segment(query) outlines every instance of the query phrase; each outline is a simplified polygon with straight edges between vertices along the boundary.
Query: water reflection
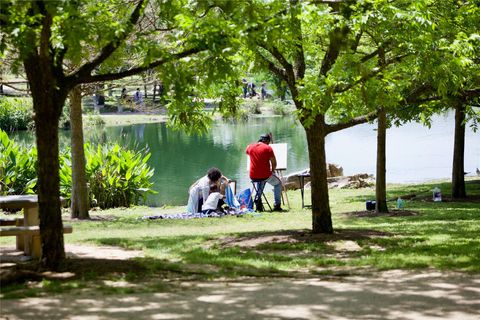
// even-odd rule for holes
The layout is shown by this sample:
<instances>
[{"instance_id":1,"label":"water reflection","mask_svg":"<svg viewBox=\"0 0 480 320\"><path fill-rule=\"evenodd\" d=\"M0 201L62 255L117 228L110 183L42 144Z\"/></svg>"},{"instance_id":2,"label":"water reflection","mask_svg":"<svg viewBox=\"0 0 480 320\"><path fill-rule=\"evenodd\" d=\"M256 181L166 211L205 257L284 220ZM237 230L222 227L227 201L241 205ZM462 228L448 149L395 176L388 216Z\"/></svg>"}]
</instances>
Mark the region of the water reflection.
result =
<instances>
[{"instance_id":1,"label":"water reflection","mask_svg":"<svg viewBox=\"0 0 480 320\"><path fill-rule=\"evenodd\" d=\"M302 128L291 118L263 118L254 120L248 123L239 123L235 124L227 122L216 123L207 134L190 136L185 133L171 130L164 123L156 124L145 124L104 128L100 130L93 130L86 133L86 140L95 143L117 142L129 148L148 148L152 155L148 163L155 168L154 187L159 193L148 199L148 204L152 205L173 204L184 204L187 199L187 190L191 183L206 173L207 169L213 166L220 168L225 175L237 181L239 188L247 187L249 183L246 170L247 159L244 151L248 144L257 140L262 133L272 132L276 143L288 142L291 150L288 157L289 168L293 170L302 169L308 166L308 159L305 136Z\"/></svg>"},{"instance_id":2,"label":"water reflection","mask_svg":"<svg viewBox=\"0 0 480 320\"><path fill-rule=\"evenodd\" d=\"M149 164L155 168L154 187L158 194L150 197L147 204L152 205L175 204L186 204L188 186L204 174L210 167L215 166L221 169L225 175L238 181L238 189L250 186L246 170L246 160L245 149L248 144L257 140L261 133L272 132L275 143L288 143L288 168L286 174L309 167L306 140L303 128L293 118L284 118L262 118L254 119L247 123L217 122L207 134L190 136L170 129L164 123L156 124L143 124L86 130L84 138L92 144L114 142L128 147L138 149L147 147L152 154ZM390 128L387 134L387 182L407 182L450 177L453 145L453 116L439 116L434 121L431 129L415 124L408 124L400 128ZM376 132L375 125L365 124L329 135L327 139L327 161L341 165L347 175L359 173L375 173ZM479 134L467 129L465 151L465 171L474 172L476 167L480 167L480 141ZM34 135L25 133L14 134L15 139L28 143L32 143ZM70 132L61 130L60 141L61 145L70 145Z\"/></svg>"}]
</instances>

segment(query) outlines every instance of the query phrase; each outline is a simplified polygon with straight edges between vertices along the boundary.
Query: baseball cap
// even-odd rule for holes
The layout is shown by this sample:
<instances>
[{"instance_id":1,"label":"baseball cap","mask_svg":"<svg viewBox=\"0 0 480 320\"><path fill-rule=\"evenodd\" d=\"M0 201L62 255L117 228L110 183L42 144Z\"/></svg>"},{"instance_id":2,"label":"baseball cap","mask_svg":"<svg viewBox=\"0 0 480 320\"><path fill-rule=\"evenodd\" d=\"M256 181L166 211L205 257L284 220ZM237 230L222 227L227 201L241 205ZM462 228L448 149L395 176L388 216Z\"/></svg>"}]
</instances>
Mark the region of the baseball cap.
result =
<instances>
[{"instance_id":1,"label":"baseball cap","mask_svg":"<svg viewBox=\"0 0 480 320\"><path fill-rule=\"evenodd\" d=\"M260 137L259 142L270 142L271 138L270 140L270 135L268 134L262 134Z\"/></svg>"}]
</instances>

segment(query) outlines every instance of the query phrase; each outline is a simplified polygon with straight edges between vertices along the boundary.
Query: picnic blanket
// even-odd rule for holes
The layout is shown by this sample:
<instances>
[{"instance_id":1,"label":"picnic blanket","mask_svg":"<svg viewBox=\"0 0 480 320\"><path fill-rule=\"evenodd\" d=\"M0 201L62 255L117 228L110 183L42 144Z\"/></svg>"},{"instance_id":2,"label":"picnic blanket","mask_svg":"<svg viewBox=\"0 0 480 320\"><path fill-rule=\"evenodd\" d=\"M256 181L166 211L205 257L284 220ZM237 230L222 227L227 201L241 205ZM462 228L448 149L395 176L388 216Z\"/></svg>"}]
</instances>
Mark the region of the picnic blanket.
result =
<instances>
[{"instance_id":1,"label":"picnic blanket","mask_svg":"<svg viewBox=\"0 0 480 320\"><path fill-rule=\"evenodd\" d=\"M173 214L163 214L157 215L145 216L140 219L144 220L167 219L183 219L206 218L218 218L230 215L236 216L240 216L250 212L254 212L253 207L253 202L251 198L251 190L248 188L243 190L238 194L235 197L230 187L226 188L226 189L225 201L228 206L223 212L218 210L210 210L206 212L199 212L193 213L189 212Z\"/></svg>"}]
</instances>

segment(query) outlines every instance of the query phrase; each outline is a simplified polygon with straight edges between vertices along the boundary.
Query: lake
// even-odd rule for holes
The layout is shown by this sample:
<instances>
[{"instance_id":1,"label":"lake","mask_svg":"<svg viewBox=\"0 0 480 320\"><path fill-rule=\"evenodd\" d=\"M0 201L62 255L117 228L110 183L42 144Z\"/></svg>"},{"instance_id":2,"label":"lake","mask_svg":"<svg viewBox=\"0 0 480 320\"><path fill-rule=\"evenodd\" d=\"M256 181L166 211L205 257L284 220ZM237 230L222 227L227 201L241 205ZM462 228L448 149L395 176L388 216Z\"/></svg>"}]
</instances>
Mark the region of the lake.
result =
<instances>
[{"instance_id":1,"label":"lake","mask_svg":"<svg viewBox=\"0 0 480 320\"><path fill-rule=\"evenodd\" d=\"M286 175L309 167L306 139L304 129L291 117L252 118L248 123L217 122L207 134L190 136L170 129L165 123L145 124L101 128L86 131L86 140L95 143L117 142L129 148L139 148L148 147L152 155L148 163L155 168L154 189L159 193L149 197L146 204L154 206L186 204L188 188L194 181L204 175L211 166L219 167L228 178L237 180L238 190L249 186L245 149L248 144L257 141L261 133L272 132L274 143L288 143L288 154ZM392 183L418 182L443 178L450 178L453 155L454 123L453 115L436 116L430 129L419 124L410 123L398 128L394 127L387 131L387 182ZM360 173L375 174L376 148L376 124L364 124L326 136L327 161L343 166L345 176ZM465 147L465 170L474 176L476 167L480 168L480 135L467 128ZM26 133L13 134L14 138L22 140L32 140L32 134ZM61 131L61 143L69 144L69 132Z\"/></svg>"}]
</instances>

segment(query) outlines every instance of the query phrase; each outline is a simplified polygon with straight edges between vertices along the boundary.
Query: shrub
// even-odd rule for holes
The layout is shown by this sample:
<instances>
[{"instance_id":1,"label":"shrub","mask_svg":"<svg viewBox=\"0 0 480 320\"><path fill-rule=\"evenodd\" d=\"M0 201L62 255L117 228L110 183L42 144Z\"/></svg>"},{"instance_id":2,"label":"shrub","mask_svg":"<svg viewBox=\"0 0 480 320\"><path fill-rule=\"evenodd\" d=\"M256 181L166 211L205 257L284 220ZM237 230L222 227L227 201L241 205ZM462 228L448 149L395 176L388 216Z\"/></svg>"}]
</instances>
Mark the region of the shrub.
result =
<instances>
[{"instance_id":1,"label":"shrub","mask_svg":"<svg viewBox=\"0 0 480 320\"><path fill-rule=\"evenodd\" d=\"M279 103L275 103L273 106L273 113L276 115L281 115L283 116L288 114L288 108L285 104Z\"/></svg>"},{"instance_id":2,"label":"shrub","mask_svg":"<svg viewBox=\"0 0 480 320\"><path fill-rule=\"evenodd\" d=\"M20 146L10 139L4 130L0 130L0 195L23 194L34 193L36 189L36 185L37 177L36 173L37 159L37 153L36 148L29 148Z\"/></svg>"},{"instance_id":3,"label":"shrub","mask_svg":"<svg viewBox=\"0 0 480 320\"><path fill-rule=\"evenodd\" d=\"M151 188L153 184L150 180L154 172L147 163L151 155L147 150L143 149L136 151L122 149L118 144L113 145L93 147L86 143L85 148L87 182L89 186L89 193L90 201L94 201L103 209L137 204L149 193L155 193ZM37 151L35 147L23 147L17 144L7 136L6 132L0 130L0 195L37 193L37 176L36 172L37 162ZM71 155L70 150L62 150L60 156L60 195L68 200L71 198L72 186Z\"/></svg>"},{"instance_id":4,"label":"shrub","mask_svg":"<svg viewBox=\"0 0 480 320\"><path fill-rule=\"evenodd\" d=\"M155 193L151 188L153 184L150 180L154 172L147 163L151 155L147 150L143 150L135 151L122 149L118 144L103 146L98 146L95 148L86 143L85 147L87 180L89 187L89 191L90 201L94 202L102 209L117 207L128 207L133 204L137 204L149 193ZM62 164L60 173L61 185L61 193L65 198L70 198L72 185L71 176L71 160L69 152L64 152L62 159Z\"/></svg>"},{"instance_id":5,"label":"shrub","mask_svg":"<svg viewBox=\"0 0 480 320\"><path fill-rule=\"evenodd\" d=\"M4 97L0 99L0 129L5 131L26 130L33 127L33 109L32 100L29 98L16 98Z\"/></svg>"}]
</instances>

